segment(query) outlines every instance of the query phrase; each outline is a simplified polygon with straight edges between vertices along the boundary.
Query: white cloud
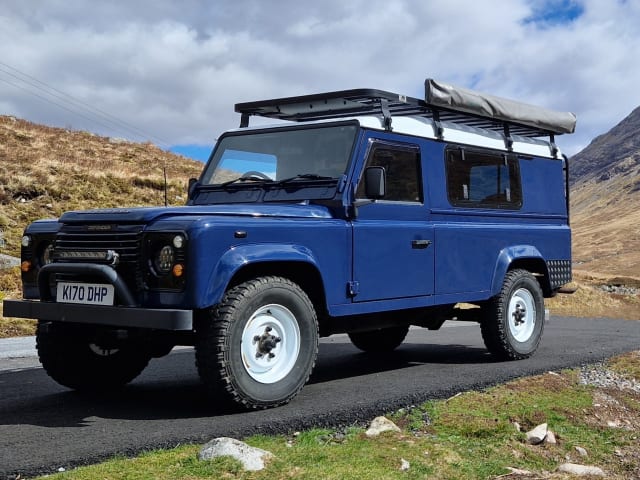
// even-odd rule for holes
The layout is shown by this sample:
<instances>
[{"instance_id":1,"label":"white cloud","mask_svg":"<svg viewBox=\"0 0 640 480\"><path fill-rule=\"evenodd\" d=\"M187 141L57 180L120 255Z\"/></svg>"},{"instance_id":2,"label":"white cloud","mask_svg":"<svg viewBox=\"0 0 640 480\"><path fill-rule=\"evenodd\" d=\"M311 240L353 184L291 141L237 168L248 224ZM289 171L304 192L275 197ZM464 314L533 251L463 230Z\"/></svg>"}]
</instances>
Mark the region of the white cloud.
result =
<instances>
[{"instance_id":1,"label":"white cloud","mask_svg":"<svg viewBox=\"0 0 640 480\"><path fill-rule=\"evenodd\" d=\"M238 126L239 116L232 111L236 102L346 88L373 87L421 97L424 79L428 77L557 109L574 111L578 116L578 133L560 138L558 142L569 154L575 153L595 136L608 130L640 104L640 72L633 59L640 46L640 1L616 1L510 0L423 2L373 0L309 2L285 0L276 3L253 0L189 1L92 2L77 0L49 0L34 8L30 2L14 2L0 12L0 60L148 133L148 138L168 144L210 143L221 131ZM35 90L7 73L17 73L0 64L0 113L12 114L34 121L141 139L130 132L112 131L14 87L9 82ZM530 21L550 13L558 22ZM564 18L562 11L583 12L576 18Z\"/></svg>"}]
</instances>

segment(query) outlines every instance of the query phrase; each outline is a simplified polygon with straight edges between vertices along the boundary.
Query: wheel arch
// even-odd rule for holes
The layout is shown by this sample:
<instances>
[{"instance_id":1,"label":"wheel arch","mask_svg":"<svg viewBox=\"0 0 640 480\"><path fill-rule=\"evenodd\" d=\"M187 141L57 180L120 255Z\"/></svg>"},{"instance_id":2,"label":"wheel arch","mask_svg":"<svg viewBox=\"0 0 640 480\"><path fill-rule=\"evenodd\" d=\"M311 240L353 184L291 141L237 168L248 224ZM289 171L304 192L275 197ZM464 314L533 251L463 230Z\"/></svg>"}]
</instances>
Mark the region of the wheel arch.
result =
<instances>
[{"instance_id":1,"label":"wheel arch","mask_svg":"<svg viewBox=\"0 0 640 480\"><path fill-rule=\"evenodd\" d=\"M316 309L322 309L317 314L326 311L326 298L324 282L315 258L311 251L304 247L295 245L268 244L270 245L249 245L231 249L224 254L210 276L203 308L211 306L219 302L226 290L252 278L263 276L277 276L286 278L297 284L306 292Z\"/></svg>"},{"instance_id":2,"label":"wheel arch","mask_svg":"<svg viewBox=\"0 0 640 480\"><path fill-rule=\"evenodd\" d=\"M264 276L275 276L287 278L302 288L310 299L316 309L321 308L323 312L326 311L326 300L324 284L318 268L314 265L308 262L291 260L272 260L252 263L242 266L229 281L228 288L232 287L252 278Z\"/></svg>"},{"instance_id":3,"label":"wheel arch","mask_svg":"<svg viewBox=\"0 0 640 480\"><path fill-rule=\"evenodd\" d=\"M510 271L516 269L523 269L528 271L534 275L538 281L545 297L549 297L553 294L549 277L548 268L543 256L536 247L528 245L521 245L505 248L499 253L492 280L491 295L495 297L501 290L505 275Z\"/></svg>"}]
</instances>

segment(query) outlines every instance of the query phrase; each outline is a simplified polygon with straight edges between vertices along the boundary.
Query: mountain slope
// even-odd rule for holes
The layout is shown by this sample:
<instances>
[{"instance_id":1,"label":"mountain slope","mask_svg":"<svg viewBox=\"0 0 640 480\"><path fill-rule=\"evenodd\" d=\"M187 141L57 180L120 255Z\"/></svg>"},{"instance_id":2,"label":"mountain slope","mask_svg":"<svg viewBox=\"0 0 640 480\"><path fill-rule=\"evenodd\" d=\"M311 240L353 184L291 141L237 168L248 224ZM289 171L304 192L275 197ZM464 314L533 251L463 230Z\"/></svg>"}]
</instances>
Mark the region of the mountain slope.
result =
<instances>
[{"instance_id":1,"label":"mountain slope","mask_svg":"<svg viewBox=\"0 0 640 480\"><path fill-rule=\"evenodd\" d=\"M635 175L635 180L640 180L637 176L640 166L640 106L608 132L595 138L586 148L574 156L571 160L571 183L574 185L591 180L598 182L604 182L614 177L631 177ZM640 181L634 184L640 189Z\"/></svg>"},{"instance_id":2,"label":"mountain slope","mask_svg":"<svg viewBox=\"0 0 640 480\"><path fill-rule=\"evenodd\" d=\"M570 160L570 167L572 182L571 195L574 259L575 269L609 275L618 275L640 278L640 106L607 133L594 139L590 145Z\"/></svg>"},{"instance_id":3,"label":"mountain slope","mask_svg":"<svg viewBox=\"0 0 640 480\"><path fill-rule=\"evenodd\" d=\"M6 245L0 252L19 256L21 234L25 226L35 219L57 217L66 210L107 207L160 205L164 203L164 172L166 168L168 203L174 205L185 203L188 179L199 175L203 164L165 151L149 143L142 144L98 136L90 133L43 126L6 116L0 116L0 229Z\"/></svg>"}]
</instances>

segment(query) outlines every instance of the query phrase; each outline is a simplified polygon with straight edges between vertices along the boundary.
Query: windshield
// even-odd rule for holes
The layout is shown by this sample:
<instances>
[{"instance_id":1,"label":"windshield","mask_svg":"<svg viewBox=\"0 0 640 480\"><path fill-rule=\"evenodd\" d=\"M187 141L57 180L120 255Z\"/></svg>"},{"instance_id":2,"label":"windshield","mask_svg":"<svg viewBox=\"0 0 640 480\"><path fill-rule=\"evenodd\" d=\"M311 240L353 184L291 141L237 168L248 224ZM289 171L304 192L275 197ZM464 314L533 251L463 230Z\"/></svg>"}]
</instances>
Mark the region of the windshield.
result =
<instances>
[{"instance_id":1,"label":"windshield","mask_svg":"<svg viewBox=\"0 0 640 480\"><path fill-rule=\"evenodd\" d=\"M356 125L315 126L311 128L281 129L243 132L225 136L219 141L214 155L203 174L201 181L202 185L222 184L235 181L239 184L245 184L244 180L251 184L270 181L324 179L338 178L345 172L354 142L357 129Z\"/></svg>"}]
</instances>

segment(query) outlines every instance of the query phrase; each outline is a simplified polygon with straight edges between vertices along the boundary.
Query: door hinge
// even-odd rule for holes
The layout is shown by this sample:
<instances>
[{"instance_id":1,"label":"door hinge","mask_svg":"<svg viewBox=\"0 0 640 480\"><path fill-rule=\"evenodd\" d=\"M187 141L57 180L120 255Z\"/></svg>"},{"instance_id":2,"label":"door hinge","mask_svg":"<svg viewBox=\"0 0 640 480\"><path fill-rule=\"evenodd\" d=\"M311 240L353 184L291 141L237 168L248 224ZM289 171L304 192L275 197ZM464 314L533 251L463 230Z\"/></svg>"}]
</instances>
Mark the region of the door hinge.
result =
<instances>
[{"instance_id":1,"label":"door hinge","mask_svg":"<svg viewBox=\"0 0 640 480\"><path fill-rule=\"evenodd\" d=\"M358 281L349 281L347 285L347 289L349 296L354 297L358 295L360 286Z\"/></svg>"}]
</instances>

